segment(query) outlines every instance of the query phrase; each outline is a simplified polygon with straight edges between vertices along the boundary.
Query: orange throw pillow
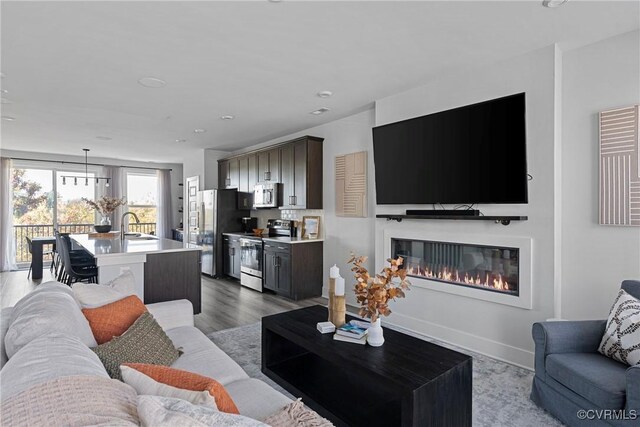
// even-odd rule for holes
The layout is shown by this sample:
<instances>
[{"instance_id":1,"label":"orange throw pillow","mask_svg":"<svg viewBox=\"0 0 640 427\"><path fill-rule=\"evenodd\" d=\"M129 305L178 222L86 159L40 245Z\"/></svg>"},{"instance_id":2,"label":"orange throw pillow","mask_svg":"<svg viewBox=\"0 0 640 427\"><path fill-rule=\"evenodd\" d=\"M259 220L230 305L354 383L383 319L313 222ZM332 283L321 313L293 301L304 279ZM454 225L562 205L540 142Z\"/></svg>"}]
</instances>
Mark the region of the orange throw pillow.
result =
<instances>
[{"instance_id":1,"label":"orange throw pillow","mask_svg":"<svg viewBox=\"0 0 640 427\"><path fill-rule=\"evenodd\" d=\"M115 336L120 336L147 310L142 301L136 295L132 295L109 304L95 308L86 308L82 310L89 323L95 339L98 344L102 344L109 341Z\"/></svg>"},{"instance_id":2,"label":"orange throw pillow","mask_svg":"<svg viewBox=\"0 0 640 427\"><path fill-rule=\"evenodd\" d=\"M144 374L161 383L178 388L195 391L208 391L214 398L219 411L235 414L240 414L233 400L222 384L211 378L190 372L164 366L147 364L133 363L125 363L123 365L134 369Z\"/></svg>"}]
</instances>

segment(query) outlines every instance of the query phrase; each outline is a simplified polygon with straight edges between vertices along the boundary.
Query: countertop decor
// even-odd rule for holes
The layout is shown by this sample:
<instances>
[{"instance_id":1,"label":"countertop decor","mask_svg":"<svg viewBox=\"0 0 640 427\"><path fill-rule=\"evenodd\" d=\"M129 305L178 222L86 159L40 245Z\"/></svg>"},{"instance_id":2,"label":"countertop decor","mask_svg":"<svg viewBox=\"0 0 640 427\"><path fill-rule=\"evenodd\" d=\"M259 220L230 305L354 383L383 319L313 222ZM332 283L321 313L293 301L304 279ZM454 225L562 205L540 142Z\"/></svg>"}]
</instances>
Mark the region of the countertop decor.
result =
<instances>
[{"instance_id":1,"label":"countertop decor","mask_svg":"<svg viewBox=\"0 0 640 427\"><path fill-rule=\"evenodd\" d=\"M101 219L100 223L94 226L97 233L108 233L112 227L109 215L111 215L118 207L126 205L126 200L123 198L115 198L107 196L103 196L95 201L85 198L81 198L85 203L95 210L101 215Z\"/></svg>"}]
</instances>

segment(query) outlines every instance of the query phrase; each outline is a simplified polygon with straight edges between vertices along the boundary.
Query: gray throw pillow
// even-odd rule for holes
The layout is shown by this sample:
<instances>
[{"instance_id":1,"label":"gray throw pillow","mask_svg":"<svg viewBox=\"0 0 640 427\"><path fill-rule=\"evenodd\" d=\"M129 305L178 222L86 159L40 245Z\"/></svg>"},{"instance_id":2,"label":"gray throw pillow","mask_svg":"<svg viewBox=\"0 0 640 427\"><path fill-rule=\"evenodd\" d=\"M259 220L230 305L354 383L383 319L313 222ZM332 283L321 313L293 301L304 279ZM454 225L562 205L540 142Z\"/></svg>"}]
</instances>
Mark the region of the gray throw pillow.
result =
<instances>
[{"instance_id":1,"label":"gray throw pillow","mask_svg":"<svg viewBox=\"0 0 640 427\"><path fill-rule=\"evenodd\" d=\"M143 313L121 336L114 337L111 341L102 344L92 349L97 354L111 378L122 380L120 365L126 363L142 363L169 366L175 362L182 353L179 349L176 349L173 343L150 313Z\"/></svg>"}]
</instances>

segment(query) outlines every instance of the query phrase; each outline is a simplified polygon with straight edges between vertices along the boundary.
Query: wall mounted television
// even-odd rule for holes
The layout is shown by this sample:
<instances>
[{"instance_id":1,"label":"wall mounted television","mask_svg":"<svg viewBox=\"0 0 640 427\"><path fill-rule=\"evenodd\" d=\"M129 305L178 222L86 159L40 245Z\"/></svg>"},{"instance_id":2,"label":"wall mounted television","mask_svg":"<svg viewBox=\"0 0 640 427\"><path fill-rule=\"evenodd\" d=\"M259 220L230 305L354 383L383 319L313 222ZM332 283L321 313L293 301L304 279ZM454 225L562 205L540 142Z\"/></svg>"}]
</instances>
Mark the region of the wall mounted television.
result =
<instances>
[{"instance_id":1,"label":"wall mounted television","mask_svg":"<svg viewBox=\"0 0 640 427\"><path fill-rule=\"evenodd\" d=\"M525 92L389 124L373 128L373 140L377 204L519 204L528 203L526 147L526 123Z\"/></svg>"}]
</instances>

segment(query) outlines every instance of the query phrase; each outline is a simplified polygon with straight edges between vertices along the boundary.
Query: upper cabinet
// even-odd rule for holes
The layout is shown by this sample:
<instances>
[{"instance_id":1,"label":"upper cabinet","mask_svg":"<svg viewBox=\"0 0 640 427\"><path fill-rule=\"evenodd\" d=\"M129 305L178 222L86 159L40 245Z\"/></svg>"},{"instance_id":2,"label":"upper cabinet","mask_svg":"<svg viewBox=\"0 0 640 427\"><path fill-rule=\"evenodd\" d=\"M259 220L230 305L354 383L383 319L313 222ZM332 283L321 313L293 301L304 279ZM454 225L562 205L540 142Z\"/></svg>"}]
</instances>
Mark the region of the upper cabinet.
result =
<instances>
[{"instance_id":1,"label":"upper cabinet","mask_svg":"<svg viewBox=\"0 0 640 427\"><path fill-rule=\"evenodd\" d=\"M258 166L258 182L272 182L276 183L281 182L280 152L278 148L268 148L268 149L259 151L256 153L258 158L257 160Z\"/></svg>"},{"instance_id":2,"label":"upper cabinet","mask_svg":"<svg viewBox=\"0 0 640 427\"><path fill-rule=\"evenodd\" d=\"M255 184L259 182L273 182L282 184L282 209L322 209L323 192L322 187L323 176L322 163L322 138L307 136L283 143L244 155L219 160L219 188L236 188L240 191L252 192Z\"/></svg>"},{"instance_id":3,"label":"upper cabinet","mask_svg":"<svg viewBox=\"0 0 640 427\"><path fill-rule=\"evenodd\" d=\"M218 160L218 188L224 189L229 188L230 184L229 167L229 160Z\"/></svg>"},{"instance_id":4,"label":"upper cabinet","mask_svg":"<svg viewBox=\"0 0 640 427\"><path fill-rule=\"evenodd\" d=\"M247 156L243 156L238 158L239 170L239 180L238 191L242 192L246 192L253 191L253 186L251 186L251 191L249 188L249 161L248 163L249 157Z\"/></svg>"}]
</instances>

